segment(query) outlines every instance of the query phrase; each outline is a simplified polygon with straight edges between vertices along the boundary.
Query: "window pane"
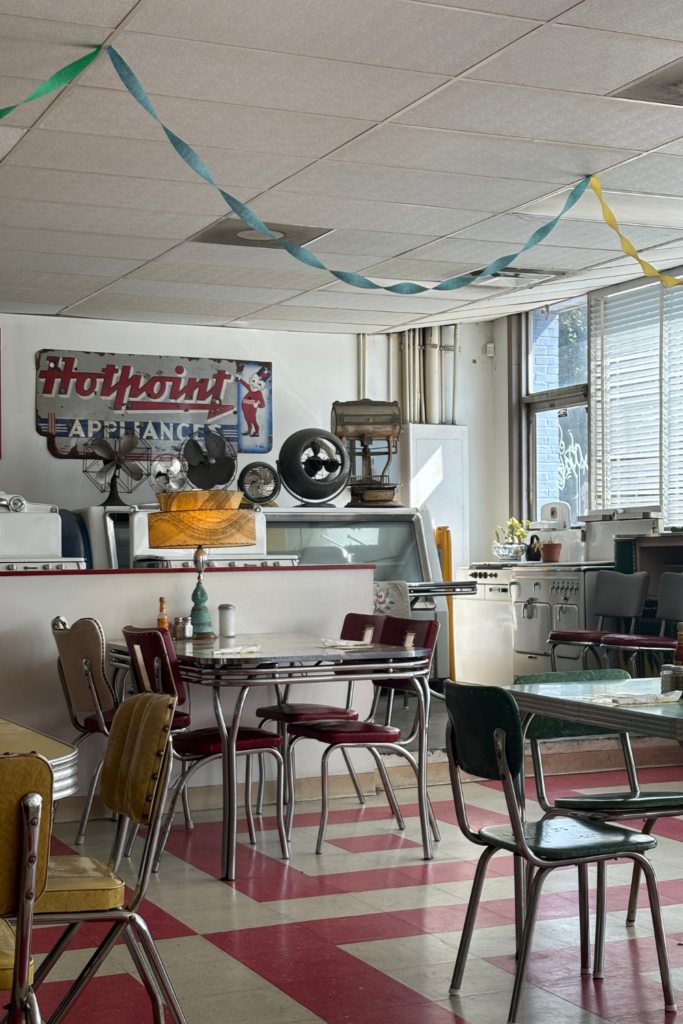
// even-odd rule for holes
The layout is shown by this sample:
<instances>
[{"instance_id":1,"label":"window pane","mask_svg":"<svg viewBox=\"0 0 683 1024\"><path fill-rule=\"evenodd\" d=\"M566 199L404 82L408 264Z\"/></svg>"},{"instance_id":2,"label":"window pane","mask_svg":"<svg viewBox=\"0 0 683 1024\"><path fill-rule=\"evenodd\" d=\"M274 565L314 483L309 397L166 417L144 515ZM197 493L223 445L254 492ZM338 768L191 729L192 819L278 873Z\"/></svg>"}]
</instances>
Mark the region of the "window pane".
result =
<instances>
[{"instance_id":1,"label":"window pane","mask_svg":"<svg viewBox=\"0 0 683 1024\"><path fill-rule=\"evenodd\" d=\"M586 512L588 508L588 413L587 406L575 406L567 409L551 410L535 413L536 518L541 519L540 511L543 504L550 501L566 501L570 504L572 524L577 524L577 516Z\"/></svg>"},{"instance_id":2,"label":"window pane","mask_svg":"<svg viewBox=\"0 0 683 1024\"><path fill-rule=\"evenodd\" d=\"M588 379L587 300L584 296L534 310L530 314L529 392L533 393L585 383Z\"/></svg>"}]
</instances>

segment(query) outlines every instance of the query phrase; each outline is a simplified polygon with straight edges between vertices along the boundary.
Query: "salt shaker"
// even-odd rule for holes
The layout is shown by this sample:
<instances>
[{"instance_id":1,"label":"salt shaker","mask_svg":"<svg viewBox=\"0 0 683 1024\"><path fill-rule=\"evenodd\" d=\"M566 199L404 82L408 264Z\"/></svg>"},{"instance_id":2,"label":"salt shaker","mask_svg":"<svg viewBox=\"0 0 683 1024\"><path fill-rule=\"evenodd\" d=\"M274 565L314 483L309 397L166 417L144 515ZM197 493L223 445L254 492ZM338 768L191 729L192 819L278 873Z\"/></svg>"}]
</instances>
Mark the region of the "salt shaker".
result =
<instances>
[{"instance_id":1,"label":"salt shaker","mask_svg":"<svg viewBox=\"0 0 683 1024\"><path fill-rule=\"evenodd\" d=\"M219 635L223 637L235 637L235 606L231 604L221 604L218 609L219 615Z\"/></svg>"}]
</instances>

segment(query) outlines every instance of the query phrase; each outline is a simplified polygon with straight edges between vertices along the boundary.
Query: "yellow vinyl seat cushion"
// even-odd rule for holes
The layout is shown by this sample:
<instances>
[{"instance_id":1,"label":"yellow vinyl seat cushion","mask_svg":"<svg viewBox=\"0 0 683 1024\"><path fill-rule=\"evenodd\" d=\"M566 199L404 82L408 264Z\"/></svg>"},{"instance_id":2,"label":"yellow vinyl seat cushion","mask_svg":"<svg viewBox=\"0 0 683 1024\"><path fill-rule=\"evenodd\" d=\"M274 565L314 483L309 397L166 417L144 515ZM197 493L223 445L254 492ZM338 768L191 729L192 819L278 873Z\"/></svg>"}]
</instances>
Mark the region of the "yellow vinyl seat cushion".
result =
<instances>
[{"instance_id":1,"label":"yellow vinyl seat cushion","mask_svg":"<svg viewBox=\"0 0 683 1024\"><path fill-rule=\"evenodd\" d=\"M94 858L76 855L52 857L49 861L46 889L35 905L35 914L57 912L70 912L108 910L123 907L125 900L125 889L124 882L102 862Z\"/></svg>"},{"instance_id":2,"label":"yellow vinyl seat cushion","mask_svg":"<svg viewBox=\"0 0 683 1024\"><path fill-rule=\"evenodd\" d=\"M15 955L15 933L10 924L0 917L0 989L4 990L12 988ZM33 983L34 962L31 957L29 971L29 984Z\"/></svg>"}]
</instances>

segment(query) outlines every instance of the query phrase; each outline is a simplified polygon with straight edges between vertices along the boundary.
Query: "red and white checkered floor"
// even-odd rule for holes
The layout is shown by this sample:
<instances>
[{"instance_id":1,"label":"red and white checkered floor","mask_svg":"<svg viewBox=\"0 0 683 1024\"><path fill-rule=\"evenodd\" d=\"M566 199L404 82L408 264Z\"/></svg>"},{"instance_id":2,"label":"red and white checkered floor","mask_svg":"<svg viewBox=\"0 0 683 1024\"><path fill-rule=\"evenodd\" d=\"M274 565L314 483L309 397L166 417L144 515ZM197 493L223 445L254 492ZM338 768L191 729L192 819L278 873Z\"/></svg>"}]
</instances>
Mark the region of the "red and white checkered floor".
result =
<instances>
[{"instance_id":1,"label":"red and white checkered floor","mask_svg":"<svg viewBox=\"0 0 683 1024\"><path fill-rule=\"evenodd\" d=\"M249 847L245 821L241 820L237 881L219 882L220 825L218 812L198 812L193 832L174 826L158 879L153 879L143 908L190 1024L344 1024L505 1024L515 962L512 857L496 854L489 871L461 996L449 999L448 990L478 852L459 832L448 786L430 791L443 836L433 862L423 862L414 792L400 791L407 831L398 833L383 796L371 798L363 809L352 799L334 801L324 854L315 856L318 804L298 804L290 864L282 862L272 816L262 818L256 848ZM625 928L631 868L624 862L608 866L608 914L605 980L580 976L579 935L576 870L557 870L547 880L519 1024L670 1024L676 1015L665 1013L644 886L636 927ZM123 945L119 945L67 1018L67 1024L146 1024L153 1019L147 997ZM673 973L683 1013L683 819L662 819L655 830L660 842L652 857L658 876ZM38 994L45 1019L85 962L98 934L85 928ZM471 783L464 788L473 826L506 820L500 785ZM549 796L627 786L625 773L609 772L548 778ZM110 821L93 821L81 851L107 859L114 827ZM680 789L682 768L641 770L642 788ZM71 852L76 825L57 825L56 853ZM45 953L55 940L54 929L36 933L34 951ZM135 867L127 862L122 870L128 882L134 881Z\"/></svg>"}]
</instances>

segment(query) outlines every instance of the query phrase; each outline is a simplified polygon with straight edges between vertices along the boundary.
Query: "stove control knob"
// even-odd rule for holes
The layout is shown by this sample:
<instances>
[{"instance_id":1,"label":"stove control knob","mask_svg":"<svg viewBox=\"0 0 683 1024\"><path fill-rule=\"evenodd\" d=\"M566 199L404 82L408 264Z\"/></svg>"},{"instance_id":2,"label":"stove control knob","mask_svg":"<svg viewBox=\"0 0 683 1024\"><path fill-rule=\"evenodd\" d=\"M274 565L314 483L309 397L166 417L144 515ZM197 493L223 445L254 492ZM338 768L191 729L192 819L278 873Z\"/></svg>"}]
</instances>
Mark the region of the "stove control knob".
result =
<instances>
[{"instance_id":1,"label":"stove control knob","mask_svg":"<svg viewBox=\"0 0 683 1024\"><path fill-rule=\"evenodd\" d=\"M209 560L207 563L207 567L214 567L217 565L216 564L215 560Z\"/></svg>"},{"instance_id":2,"label":"stove control knob","mask_svg":"<svg viewBox=\"0 0 683 1024\"><path fill-rule=\"evenodd\" d=\"M192 565L192 563L188 561L184 561L182 564L182 567L185 568L190 568Z\"/></svg>"},{"instance_id":3,"label":"stove control knob","mask_svg":"<svg viewBox=\"0 0 683 1024\"><path fill-rule=\"evenodd\" d=\"M231 561L228 563L228 567L236 567L236 563L237 564L235 561Z\"/></svg>"},{"instance_id":4,"label":"stove control knob","mask_svg":"<svg viewBox=\"0 0 683 1024\"><path fill-rule=\"evenodd\" d=\"M63 563L58 563L54 566L55 570L64 570L65 567Z\"/></svg>"},{"instance_id":5,"label":"stove control knob","mask_svg":"<svg viewBox=\"0 0 683 1024\"><path fill-rule=\"evenodd\" d=\"M8 571L16 571L16 566L14 563L11 563L7 564L6 569Z\"/></svg>"},{"instance_id":6,"label":"stove control knob","mask_svg":"<svg viewBox=\"0 0 683 1024\"><path fill-rule=\"evenodd\" d=\"M42 565L42 569L45 570L49 570L51 569L51 565L48 563L46 563Z\"/></svg>"}]
</instances>

